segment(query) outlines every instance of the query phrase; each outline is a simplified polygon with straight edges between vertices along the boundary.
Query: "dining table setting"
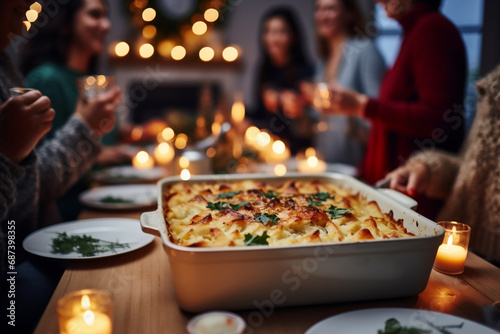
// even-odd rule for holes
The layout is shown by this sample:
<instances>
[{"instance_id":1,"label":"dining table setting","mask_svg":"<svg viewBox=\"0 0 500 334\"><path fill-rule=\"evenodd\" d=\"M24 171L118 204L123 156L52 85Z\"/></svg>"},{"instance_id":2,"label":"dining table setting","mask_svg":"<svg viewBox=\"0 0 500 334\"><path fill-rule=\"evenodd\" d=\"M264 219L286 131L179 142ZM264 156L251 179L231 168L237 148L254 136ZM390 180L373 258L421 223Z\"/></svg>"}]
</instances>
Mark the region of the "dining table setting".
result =
<instances>
[{"instance_id":1,"label":"dining table setting","mask_svg":"<svg viewBox=\"0 0 500 334\"><path fill-rule=\"evenodd\" d=\"M455 222L433 222L413 211L417 203L407 196L388 189L376 189L356 179L356 169L348 165L325 163L312 147L293 157L284 142L253 126L230 138L232 152L231 169L225 173L215 172L210 162L224 146L217 146L225 139L218 134L228 125L220 124L214 136L204 142L189 146L168 128L158 133L158 141L154 146L136 147L132 164L107 168L94 172L92 186L78 197L84 208L77 220L49 226L34 232L24 240L23 247L33 255L70 261L34 333L309 333L403 333L411 329L416 333L499 333L500 269L467 249L470 232L467 225ZM173 184L204 182L260 182L316 180L341 184L376 200L382 209L411 222L410 229L423 237L413 242L357 242L336 247L335 243L324 246L284 246L268 252L269 247L234 247L235 251L208 251L202 248L173 245L165 223L164 210L168 197L165 191ZM253 160L244 151L250 147L261 158ZM329 197L318 193L309 204ZM324 260L318 253L329 251ZM228 130L238 128L239 124L231 124ZM314 260L312 267L307 267L310 259Z\"/></svg>"}]
</instances>

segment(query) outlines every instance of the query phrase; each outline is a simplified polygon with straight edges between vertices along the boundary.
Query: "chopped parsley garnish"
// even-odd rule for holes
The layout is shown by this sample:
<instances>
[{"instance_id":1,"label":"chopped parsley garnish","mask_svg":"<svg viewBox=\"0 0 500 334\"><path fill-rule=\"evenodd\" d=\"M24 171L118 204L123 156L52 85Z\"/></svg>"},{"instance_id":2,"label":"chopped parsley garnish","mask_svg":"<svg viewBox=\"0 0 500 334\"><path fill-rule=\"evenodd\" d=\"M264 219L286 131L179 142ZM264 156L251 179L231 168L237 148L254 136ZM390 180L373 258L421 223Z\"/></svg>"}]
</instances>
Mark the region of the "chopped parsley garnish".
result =
<instances>
[{"instance_id":1,"label":"chopped parsley garnish","mask_svg":"<svg viewBox=\"0 0 500 334\"><path fill-rule=\"evenodd\" d=\"M229 192L224 192L217 195L216 200L221 199L230 199L234 197L234 196L239 194L243 192L241 191L231 191Z\"/></svg>"},{"instance_id":2,"label":"chopped parsley garnish","mask_svg":"<svg viewBox=\"0 0 500 334\"><path fill-rule=\"evenodd\" d=\"M267 230L266 232L265 230L261 236L256 235L246 234L244 236L244 242L246 246L266 245L269 245L267 241L269 237L267 234Z\"/></svg>"},{"instance_id":3,"label":"chopped parsley garnish","mask_svg":"<svg viewBox=\"0 0 500 334\"><path fill-rule=\"evenodd\" d=\"M325 192L317 192L319 193L311 194L315 199L316 199L320 201L324 201L328 199L332 199L335 197Z\"/></svg>"},{"instance_id":4,"label":"chopped parsley garnish","mask_svg":"<svg viewBox=\"0 0 500 334\"><path fill-rule=\"evenodd\" d=\"M106 196L106 197L100 199L99 201L103 203L133 203L133 201L128 199L119 198L119 197L110 196Z\"/></svg>"},{"instance_id":5,"label":"chopped parsley garnish","mask_svg":"<svg viewBox=\"0 0 500 334\"><path fill-rule=\"evenodd\" d=\"M434 332L432 330L422 329L414 327L405 327L401 325L399 321L394 318L389 318L391 319L386 320L384 330L378 330L376 334L429 334ZM440 333L445 334L452 334L452 332L448 331L447 328L462 328L463 322L459 325L437 326L429 322L425 321L426 324L435 329Z\"/></svg>"},{"instance_id":6,"label":"chopped parsley garnish","mask_svg":"<svg viewBox=\"0 0 500 334\"><path fill-rule=\"evenodd\" d=\"M229 203L225 202L218 202L214 203L212 202L208 202L207 204L207 208L208 208L211 210L217 210L221 211L225 209L229 208Z\"/></svg>"},{"instance_id":7,"label":"chopped parsley garnish","mask_svg":"<svg viewBox=\"0 0 500 334\"><path fill-rule=\"evenodd\" d=\"M57 237L52 239L52 253L67 254L72 252L76 252L80 254L84 257L94 256L100 253L111 251L115 253L117 249L126 248L130 248L129 243L122 243L105 241L86 235L74 235L70 236L65 232L61 233L57 233Z\"/></svg>"},{"instance_id":8,"label":"chopped parsley garnish","mask_svg":"<svg viewBox=\"0 0 500 334\"><path fill-rule=\"evenodd\" d=\"M257 216L253 219L256 221L262 222L265 225L270 222L276 225L280 219L276 214L271 214L265 213Z\"/></svg>"},{"instance_id":9,"label":"chopped parsley garnish","mask_svg":"<svg viewBox=\"0 0 500 334\"><path fill-rule=\"evenodd\" d=\"M238 211L242 206L246 206L244 205L251 203L247 201L243 201L245 202L241 202L237 204L229 204L231 208L235 211Z\"/></svg>"},{"instance_id":10,"label":"chopped parsley garnish","mask_svg":"<svg viewBox=\"0 0 500 334\"><path fill-rule=\"evenodd\" d=\"M310 198L308 198L307 201L308 201L308 205L311 206L321 206L324 205L320 202L315 201Z\"/></svg>"},{"instance_id":11,"label":"chopped parsley garnish","mask_svg":"<svg viewBox=\"0 0 500 334\"><path fill-rule=\"evenodd\" d=\"M343 216L351 211L352 211L352 209L348 209L338 208L332 205L329 209L328 209L324 211L330 215L331 219L335 219L343 217Z\"/></svg>"},{"instance_id":12,"label":"chopped parsley garnish","mask_svg":"<svg viewBox=\"0 0 500 334\"><path fill-rule=\"evenodd\" d=\"M262 191L262 195L265 197L269 199L277 198L278 197L278 193L276 191L270 190L266 193L265 191Z\"/></svg>"}]
</instances>

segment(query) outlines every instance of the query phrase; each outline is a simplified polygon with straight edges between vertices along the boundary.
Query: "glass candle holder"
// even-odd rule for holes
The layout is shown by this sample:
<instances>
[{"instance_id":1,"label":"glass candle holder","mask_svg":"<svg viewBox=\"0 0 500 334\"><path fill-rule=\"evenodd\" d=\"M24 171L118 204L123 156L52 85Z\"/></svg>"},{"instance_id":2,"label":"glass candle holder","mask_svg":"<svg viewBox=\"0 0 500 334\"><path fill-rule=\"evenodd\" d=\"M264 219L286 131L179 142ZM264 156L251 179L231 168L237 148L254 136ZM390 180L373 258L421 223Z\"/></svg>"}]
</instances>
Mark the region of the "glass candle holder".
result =
<instances>
[{"instance_id":1,"label":"glass candle holder","mask_svg":"<svg viewBox=\"0 0 500 334\"><path fill-rule=\"evenodd\" d=\"M58 321L60 334L112 334L113 305L112 296L110 292L102 290L89 289L85 289L70 293L58 300L57 307Z\"/></svg>"},{"instance_id":2,"label":"glass candle holder","mask_svg":"<svg viewBox=\"0 0 500 334\"><path fill-rule=\"evenodd\" d=\"M31 91L35 91L37 89L30 88L18 87L14 87L9 89L10 97L14 97L19 96Z\"/></svg>"},{"instance_id":3,"label":"glass candle holder","mask_svg":"<svg viewBox=\"0 0 500 334\"><path fill-rule=\"evenodd\" d=\"M442 221L437 223L444 228L445 232L443 244L439 246L434 264L434 269L442 273L453 275L461 274L464 270L464 266L467 255L471 229L469 225L453 221Z\"/></svg>"}]
</instances>

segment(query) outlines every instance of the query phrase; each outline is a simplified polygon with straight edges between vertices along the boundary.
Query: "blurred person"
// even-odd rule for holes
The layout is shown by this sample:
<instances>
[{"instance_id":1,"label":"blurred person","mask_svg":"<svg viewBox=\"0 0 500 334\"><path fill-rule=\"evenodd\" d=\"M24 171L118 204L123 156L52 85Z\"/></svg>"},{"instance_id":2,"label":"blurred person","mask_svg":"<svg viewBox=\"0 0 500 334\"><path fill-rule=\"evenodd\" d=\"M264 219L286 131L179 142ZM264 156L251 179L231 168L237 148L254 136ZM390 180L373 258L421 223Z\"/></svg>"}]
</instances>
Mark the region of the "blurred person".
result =
<instances>
[{"instance_id":1,"label":"blurred person","mask_svg":"<svg viewBox=\"0 0 500 334\"><path fill-rule=\"evenodd\" d=\"M96 73L98 57L105 49L105 39L111 27L106 3L102 0L73 0L59 5L58 11L47 24L39 28L35 36L25 46L22 64L23 73L27 73L26 82L28 86L39 90L51 99L53 108L57 111L53 123L53 129L48 133L47 138L53 138L56 132L71 118L79 97L78 79L87 75ZM108 165L129 162L132 158L124 146L118 146L118 131L116 126L112 131L102 138L103 148L97 159L97 163L101 165ZM83 207L78 198L79 194L89 188L89 176L86 175L58 201L58 206L64 220L75 220ZM46 1L40 1L43 7Z\"/></svg>"},{"instance_id":2,"label":"blurred person","mask_svg":"<svg viewBox=\"0 0 500 334\"><path fill-rule=\"evenodd\" d=\"M256 100L258 101L257 110L249 116L255 119L260 127L268 128L274 133L289 143L292 153L296 153L299 149L311 146L312 121L305 111L305 104L299 91L300 81L312 78L314 69L305 52L299 22L291 8L287 7L276 7L269 10L261 19L260 30L260 63L257 70Z\"/></svg>"},{"instance_id":3,"label":"blurred person","mask_svg":"<svg viewBox=\"0 0 500 334\"><path fill-rule=\"evenodd\" d=\"M393 66L384 78L378 97L374 98L344 87L332 87L332 108L325 112L363 117L370 121L371 129L366 154L360 169L360 177L372 184L385 177L386 173L396 168L403 162L407 160L412 152L426 147L430 147L456 153L462 144L464 137L463 103L466 79L466 59L465 48L459 32L455 26L439 12L441 0L385 0L381 2L388 16L398 21L403 28L404 36L398 56ZM442 203L423 197L418 197L420 213L433 219Z\"/></svg>"},{"instance_id":4,"label":"blurred person","mask_svg":"<svg viewBox=\"0 0 500 334\"><path fill-rule=\"evenodd\" d=\"M332 86L341 85L373 97L378 95L380 85L386 70L384 59L366 31L367 23L358 5L356 0L316 0L314 17L315 21L321 61L316 71L315 81L327 83ZM326 130L318 130L315 135L315 145L327 161L354 165L358 165L363 158L369 131L369 124L365 121L356 116L328 115L321 115L319 121L327 125ZM309 85L304 85L305 92L311 102L314 88Z\"/></svg>"},{"instance_id":5,"label":"blurred person","mask_svg":"<svg viewBox=\"0 0 500 334\"><path fill-rule=\"evenodd\" d=\"M362 177L369 183L374 183L384 177L387 172L397 167L408 158L411 153L427 145L452 152L457 152L464 138L463 114L454 109L463 103L466 78L466 58L464 45L459 32L455 26L439 12L441 0L380 0L388 16L398 21L403 28L404 38L396 61L384 78L378 98L372 98L365 94L343 87L332 87L332 108L327 112L364 117L372 122L366 156L360 170Z\"/></svg>"},{"instance_id":6,"label":"blurred person","mask_svg":"<svg viewBox=\"0 0 500 334\"><path fill-rule=\"evenodd\" d=\"M71 119L56 133L53 139L47 140L33 150L34 146L45 133L50 130L54 111L51 107L51 100L36 90L11 99L9 88L24 86L22 77L5 52L6 47L14 35L20 35L24 30L23 20L31 2L15 0L3 1L0 13L0 227L0 244L1 280L5 282L7 270L6 265L6 251L8 231L15 230L16 310L16 326L10 328L12 332L27 333L32 331L50 298L64 269L63 263L37 258L32 262L21 246L24 238L36 229L48 224L59 222L59 216L54 201L62 195L95 160L100 150L99 138L110 130L114 122L113 110L120 101L121 93L119 88L114 88L92 100L80 100ZM7 308L7 285L2 285L2 307ZM106 126L102 126L105 119Z\"/></svg>"},{"instance_id":7,"label":"blurred person","mask_svg":"<svg viewBox=\"0 0 500 334\"><path fill-rule=\"evenodd\" d=\"M500 222L498 218L500 214L500 166L499 161L500 147L500 66L476 83L476 87L478 94L477 114L466 142L459 155L453 154L438 150L429 150L420 151L413 155L405 165L386 175L391 181L391 187L404 193L422 193L431 198L445 200L445 204L437 217L438 221L454 220L468 224L472 227L470 243L471 248L480 255L500 266Z\"/></svg>"}]
</instances>

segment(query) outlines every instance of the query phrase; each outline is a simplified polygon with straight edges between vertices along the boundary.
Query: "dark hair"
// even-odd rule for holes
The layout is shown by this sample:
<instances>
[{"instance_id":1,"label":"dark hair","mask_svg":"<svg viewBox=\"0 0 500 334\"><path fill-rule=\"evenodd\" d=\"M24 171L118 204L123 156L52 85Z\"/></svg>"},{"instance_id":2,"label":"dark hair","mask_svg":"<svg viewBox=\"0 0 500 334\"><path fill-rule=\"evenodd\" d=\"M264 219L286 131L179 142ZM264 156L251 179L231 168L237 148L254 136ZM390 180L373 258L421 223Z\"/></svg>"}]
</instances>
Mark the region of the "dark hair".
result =
<instances>
[{"instance_id":1,"label":"dark hair","mask_svg":"<svg viewBox=\"0 0 500 334\"><path fill-rule=\"evenodd\" d=\"M349 36L353 37L359 35L362 37L369 36L367 30L366 32L367 22L365 16L363 13L356 0L339 0L342 5L347 12L351 12L353 19L348 23L347 32ZM325 39L318 36L319 53L321 57L326 58L329 52L329 47L328 43Z\"/></svg>"},{"instance_id":2,"label":"dark hair","mask_svg":"<svg viewBox=\"0 0 500 334\"><path fill-rule=\"evenodd\" d=\"M302 35L297 18L294 12L291 8L283 6L275 7L266 12L262 18L260 24L259 40L263 56L263 66L271 65L271 60L267 51L262 41L262 37L265 30L266 23L273 18L279 18L283 20L289 28L292 35L292 42L290 50L291 60L292 63L309 63L309 59L304 51Z\"/></svg>"},{"instance_id":3,"label":"dark hair","mask_svg":"<svg viewBox=\"0 0 500 334\"><path fill-rule=\"evenodd\" d=\"M418 2L424 3L428 5L431 9L436 10L438 10L440 7L442 3L442 0L415 0Z\"/></svg>"},{"instance_id":4,"label":"dark hair","mask_svg":"<svg viewBox=\"0 0 500 334\"><path fill-rule=\"evenodd\" d=\"M24 48L21 59L21 70L25 75L38 66L47 62L53 62L59 64L65 64L68 56L68 51L72 38L72 28L77 12L84 6L85 0L71 0L59 5L56 14L50 17L45 21L43 26L38 27L35 23L33 28L38 30L32 39L31 38ZM90 71L95 73L97 64L97 55L90 60ZM50 0L39 1L42 6L49 5Z\"/></svg>"}]
</instances>

